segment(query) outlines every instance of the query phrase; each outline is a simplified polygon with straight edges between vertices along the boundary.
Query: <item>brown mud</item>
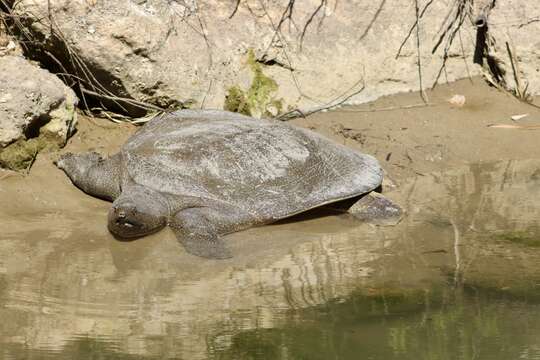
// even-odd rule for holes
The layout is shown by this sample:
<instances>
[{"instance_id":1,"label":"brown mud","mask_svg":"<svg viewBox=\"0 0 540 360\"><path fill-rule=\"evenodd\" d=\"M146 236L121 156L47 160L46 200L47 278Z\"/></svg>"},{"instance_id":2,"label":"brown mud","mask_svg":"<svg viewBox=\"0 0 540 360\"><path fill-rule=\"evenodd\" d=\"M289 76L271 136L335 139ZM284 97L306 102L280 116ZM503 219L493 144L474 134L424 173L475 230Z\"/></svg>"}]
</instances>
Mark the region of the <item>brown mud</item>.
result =
<instances>
[{"instance_id":1,"label":"brown mud","mask_svg":"<svg viewBox=\"0 0 540 360\"><path fill-rule=\"evenodd\" d=\"M360 224L343 215L304 216L294 221L252 229L226 237L235 258L223 261L207 261L186 254L169 229L133 242L118 242L106 230L106 216L110 204L83 194L51 163L59 153L40 154L28 175L0 172L0 340L6 358L75 358L89 355L91 347L107 358L119 355L160 358L206 359L231 346L232 337L246 330L276 328L287 319L291 311L347 300L354 294L376 299L385 294L430 294L434 289L447 286L489 290L525 301L540 301L540 248L535 245L540 237L538 218L540 211L540 130L499 129L486 127L493 123L512 123L511 115L529 113L528 123L540 122L540 111L484 85L480 78L444 86L428 94L432 106L409 107L419 102L418 94L411 93L385 98L371 104L324 113L293 121L299 125L309 127L347 145L375 155L381 161L395 187L387 186L388 195L403 205L408 216L396 227L382 227ZM82 118L77 133L64 151L94 150L107 154L114 153L136 128L130 125L115 125L102 120ZM458 108L446 101L456 93L466 96L466 105Z\"/></svg>"},{"instance_id":2,"label":"brown mud","mask_svg":"<svg viewBox=\"0 0 540 360\"><path fill-rule=\"evenodd\" d=\"M441 86L428 93L430 105L424 106L417 92L382 98L375 102L352 108L344 108L328 113L318 113L308 118L295 121L297 124L309 127L348 146L359 149L377 157L392 179L399 182L408 177L451 168L481 161L540 158L540 129L508 129L487 127L492 124L529 125L540 125L540 109L524 103L509 95L490 87L479 77L471 80L462 80L445 86ZM466 101L463 107L450 104L448 100L457 94L465 96ZM519 121L511 121L511 115L530 114Z\"/></svg>"}]
</instances>

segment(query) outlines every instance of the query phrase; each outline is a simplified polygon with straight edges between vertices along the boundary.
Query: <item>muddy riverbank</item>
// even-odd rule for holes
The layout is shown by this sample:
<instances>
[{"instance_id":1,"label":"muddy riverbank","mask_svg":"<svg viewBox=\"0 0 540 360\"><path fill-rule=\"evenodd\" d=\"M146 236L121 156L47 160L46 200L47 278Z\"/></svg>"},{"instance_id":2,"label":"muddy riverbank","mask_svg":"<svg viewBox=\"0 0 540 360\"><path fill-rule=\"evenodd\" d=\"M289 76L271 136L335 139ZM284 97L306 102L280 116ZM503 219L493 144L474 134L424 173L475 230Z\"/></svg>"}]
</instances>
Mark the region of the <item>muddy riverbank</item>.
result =
<instances>
[{"instance_id":1,"label":"muddy riverbank","mask_svg":"<svg viewBox=\"0 0 540 360\"><path fill-rule=\"evenodd\" d=\"M378 157L393 184L386 185L387 194L401 204L408 214L398 226L382 228L356 222L345 216L325 213L230 235L227 239L235 257L225 261L207 261L187 255L168 229L132 243L117 242L106 230L106 215L110 204L83 194L51 163L58 153L40 154L28 175L0 172L0 318L0 356L9 359L32 357L65 359L98 354L106 358L180 358L185 359L226 358L299 358L300 354L314 355L307 339L332 340L324 349L329 357L354 358L354 352L340 352L339 342L377 328L380 342L372 342L374 358L392 353L398 358L420 358L403 356L417 341L430 341L420 336L406 335L407 329L431 317L448 330L437 332L427 325L428 332L445 337L465 354L479 350L478 331L491 343L515 333L515 326L499 311L508 303L514 314L535 314L540 297L540 228L537 217L540 212L540 130L489 128L488 124L540 124L540 111L486 86L479 78L444 86L429 94L431 106L417 106L420 97L413 93L390 97L359 107L341 109L293 121ZM96 150L105 153L113 153L136 128L95 119L81 118L78 131L64 151ZM505 348L506 360L528 349L530 355L540 347L531 324L519 342ZM461 359L450 345L433 350L440 358ZM307 344L299 350L285 340L288 329L300 335L295 344ZM356 314L354 324L336 321L340 311ZM465 95L466 103L461 108L447 101L456 94ZM463 335L460 325L470 315L477 322ZM313 317L305 312L324 308L330 318ZM475 297L478 293L496 294L497 303ZM528 113L528 117L515 123L509 116ZM395 314L410 314L397 324ZM327 332L331 323L340 331Z\"/></svg>"}]
</instances>

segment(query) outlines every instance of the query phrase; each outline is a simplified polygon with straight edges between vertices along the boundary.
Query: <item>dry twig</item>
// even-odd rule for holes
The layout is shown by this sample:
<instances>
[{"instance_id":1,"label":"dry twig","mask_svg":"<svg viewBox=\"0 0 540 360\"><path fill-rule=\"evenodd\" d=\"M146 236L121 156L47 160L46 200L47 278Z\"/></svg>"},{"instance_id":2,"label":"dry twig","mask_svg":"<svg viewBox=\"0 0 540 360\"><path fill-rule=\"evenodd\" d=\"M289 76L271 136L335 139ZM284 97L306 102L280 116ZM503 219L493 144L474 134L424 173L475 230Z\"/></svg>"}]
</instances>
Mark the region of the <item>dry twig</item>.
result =
<instances>
[{"instance_id":1,"label":"dry twig","mask_svg":"<svg viewBox=\"0 0 540 360\"><path fill-rule=\"evenodd\" d=\"M308 111L303 111L299 109L295 109L281 115L277 117L278 120L287 121L299 117L306 117L315 113L328 110L339 106L343 104L350 99L356 95L362 92L365 88L365 84L364 77L357 82L348 90L342 95L338 97L324 105L312 110ZM343 95L356 88L360 85L362 86L348 95Z\"/></svg>"},{"instance_id":2,"label":"dry twig","mask_svg":"<svg viewBox=\"0 0 540 360\"><path fill-rule=\"evenodd\" d=\"M340 110L336 110L334 111L341 112L360 112L358 113L367 112L379 112L390 111L405 110L409 109L427 107L432 106L434 105L430 103L426 103L422 102L423 103L415 104L389 107L373 109L356 109L352 110L352 109L345 110L345 109Z\"/></svg>"},{"instance_id":3,"label":"dry twig","mask_svg":"<svg viewBox=\"0 0 540 360\"><path fill-rule=\"evenodd\" d=\"M536 130L540 129L540 125L526 125L508 124L491 124L486 126L492 128L511 129L515 129L532 130Z\"/></svg>"},{"instance_id":4,"label":"dry twig","mask_svg":"<svg viewBox=\"0 0 540 360\"><path fill-rule=\"evenodd\" d=\"M424 103L428 103L428 99L423 87L422 74L421 52L420 47L420 15L419 11L418 0L415 0L415 6L416 28L416 37L417 59L417 64L419 80L419 89L421 97Z\"/></svg>"}]
</instances>

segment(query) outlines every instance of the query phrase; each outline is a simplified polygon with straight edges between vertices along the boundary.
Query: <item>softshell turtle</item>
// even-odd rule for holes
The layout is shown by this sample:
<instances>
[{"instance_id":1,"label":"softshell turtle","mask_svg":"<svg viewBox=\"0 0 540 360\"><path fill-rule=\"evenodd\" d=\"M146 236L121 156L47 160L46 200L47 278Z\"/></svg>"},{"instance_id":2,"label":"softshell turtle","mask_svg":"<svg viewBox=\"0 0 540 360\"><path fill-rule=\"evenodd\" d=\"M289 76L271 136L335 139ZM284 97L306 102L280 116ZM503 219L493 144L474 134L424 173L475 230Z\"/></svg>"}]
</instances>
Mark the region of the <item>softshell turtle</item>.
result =
<instances>
[{"instance_id":1,"label":"softshell turtle","mask_svg":"<svg viewBox=\"0 0 540 360\"><path fill-rule=\"evenodd\" d=\"M189 253L208 258L226 258L231 256L221 239L222 235L257 225L270 223L327 204L368 194L382 184L382 170L376 159L331 141L311 131L277 121L256 119L234 113L214 110L182 110L156 118L147 123L126 142L118 153L106 159L94 152L79 154L64 153L56 163L69 177L74 184L88 194L114 202L108 214L108 228L116 236L122 238L136 238L155 232L169 225ZM394 218L401 216L401 209L382 196L367 196L362 199L364 203L356 213L357 217L369 219Z\"/></svg>"}]
</instances>

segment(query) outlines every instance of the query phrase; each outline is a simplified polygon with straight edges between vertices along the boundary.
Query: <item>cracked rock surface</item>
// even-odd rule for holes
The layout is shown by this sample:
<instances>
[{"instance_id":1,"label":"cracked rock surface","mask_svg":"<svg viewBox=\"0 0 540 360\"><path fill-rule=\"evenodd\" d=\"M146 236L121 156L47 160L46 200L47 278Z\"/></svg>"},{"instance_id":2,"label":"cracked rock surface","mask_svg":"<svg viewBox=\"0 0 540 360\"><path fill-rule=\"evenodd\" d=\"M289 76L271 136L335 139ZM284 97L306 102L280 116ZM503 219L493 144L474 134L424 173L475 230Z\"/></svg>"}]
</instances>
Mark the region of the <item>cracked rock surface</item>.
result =
<instances>
[{"instance_id":1,"label":"cracked rock surface","mask_svg":"<svg viewBox=\"0 0 540 360\"><path fill-rule=\"evenodd\" d=\"M39 151L51 147L62 147L73 130L76 122L75 107L78 101L76 96L72 90L64 85L62 81L47 71L38 67L22 57L8 55L0 57L0 167L18 170L26 168Z\"/></svg>"},{"instance_id":2,"label":"cracked rock surface","mask_svg":"<svg viewBox=\"0 0 540 360\"><path fill-rule=\"evenodd\" d=\"M260 98L252 100L265 109L273 105L285 111L296 108L310 110L344 99L358 91L364 79L365 90L347 99L349 103L362 103L384 95L419 89L416 41L410 37L397 58L397 52L415 20L414 2L387 0L375 3L371 0L326 1L321 8L321 0L295 1L292 9L288 0L241 1L235 11L236 1L201 0L185 1L153 0L104 0L98 1L20 0L13 12L30 20L32 32L47 39L44 46L61 59L63 42L84 62L100 85L91 79L85 86L89 89L102 87L116 96L149 103L164 108L186 106L193 108L223 108L228 97L230 101L243 102L236 95L241 92L255 94ZM425 12L419 33L421 44L420 53L425 87L431 87L440 72L443 55L441 51L431 54L435 41L433 35L441 26L452 7L444 2L435 2ZM462 46L456 42L447 57L445 71L439 82L450 81L480 72L473 69L474 29L469 25L470 36L464 36ZM262 78L258 68L273 87L264 89L257 88L257 75ZM130 114L137 115L138 108L124 104ZM261 67L250 64L250 52ZM78 76L87 76L79 71Z\"/></svg>"},{"instance_id":3,"label":"cracked rock surface","mask_svg":"<svg viewBox=\"0 0 540 360\"><path fill-rule=\"evenodd\" d=\"M492 0L466 1L424 1L417 10L414 1L392 0L324 0L226 0L79 0L21 0L14 3L13 13L21 18L35 38L42 39L42 47L56 57L83 82L84 89L89 98L100 92L99 102L112 110L121 110L132 116L142 116L146 110L141 102L164 108L225 108L255 115L271 116L294 109L306 112L339 103L355 104L368 102L385 95L416 90L489 72L472 61L478 52L478 30L473 19L485 12L489 34L498 44L490 43L483 56L496 56L497 63L515 63L515 71L507 65L503 87L516 93L538 94L538 43L540 24L536 15L540 9L537 1L517 0L497 1ZM506 59L506 42L513 51L513 59Z\"/></svg>"}]
</instances>

